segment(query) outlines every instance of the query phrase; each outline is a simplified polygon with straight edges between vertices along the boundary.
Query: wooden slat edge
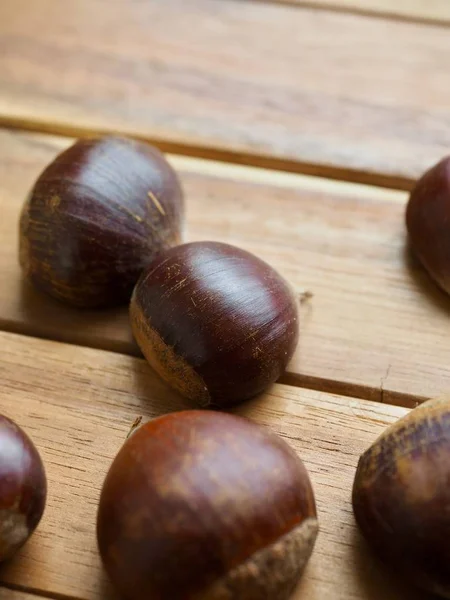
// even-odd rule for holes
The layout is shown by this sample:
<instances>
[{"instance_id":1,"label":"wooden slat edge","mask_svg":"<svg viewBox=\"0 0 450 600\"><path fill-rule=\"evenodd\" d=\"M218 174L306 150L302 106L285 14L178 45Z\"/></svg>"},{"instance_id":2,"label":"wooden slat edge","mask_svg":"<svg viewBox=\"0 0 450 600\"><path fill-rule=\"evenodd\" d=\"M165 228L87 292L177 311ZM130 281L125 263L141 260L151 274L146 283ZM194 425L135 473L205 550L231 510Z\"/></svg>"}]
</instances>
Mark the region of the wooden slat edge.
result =
<instances>
[{"instance_id":1,"label":"wooden slat edge","mask_svg":"<svg viewBox=\"0 0 450 600\"><path fill-rule=\"evenodd\" d=\"M181 172L190 172L201 173L205 175L236 180L243 182L258 183L258 185L269 185L283 188L298 189L309 191L342 195L358 198L369 198L373 200L390 202L394 201L405 203L405 194L403 190L386 186L379 187L354 181L338 180L333 178L297 173L292 173L280 170L248 165L234 164L227 161L217 161L210 159L192 157L169 153L167 157L174 167Z\"/></svg>"},{"instance_id":2,"label":"wooden slat edge","mask_svg":"<svg viewBox=\"0 0 450 600\"><path fill-rule=\"evenodd\" d=\"M57 121L47 121L42 119L10 114L7 109L2 107L0 97L0 128L71 138L99 137L110 134L127 135L150 143L158 147L162 152L206 160L296 174L300 174L313 177L399 190L410 190L415 182L412 178L361 170L340 167L329 164L311 163L287 159L261 153L252 153L247 150L236 151L232 149L197 144L191 140L173 140L156 138L149 136L143 135L131 128L125 129L109 129L105 128L73 126L69 122Z\"/></svg>"},{"instance_id":3,"label":"wooden slat edge","mask_svg":"<svg viewBox=\"0 0 450 600\"><path fill-rule=\"evenodd\" d=\"M381 380L379 387L364 385L323 377L317 377L305 375L301 375L289 371L289 368L280 378L278 383L327 393L336 394L344 397L357 398L380 403L394 405L407 408L414 408L430 398L423 396L398 392L384 388L383 380Z\"/></svg>"},{"instance_id":4,"label":"wooden slat edge","mask_svg":"<svg viewBox=\"0 0 450 600\"><path fill-rule=\"evenodd\" d=\"M43 592L39 590L31 590L22 586L13 584L9 585L0 582L0 600L37 600L41 598L44 598L48 600L83 600L74 597L56 594L51 594Z\"/></svg>"},{"instance_id":5,"label":"wooden slat edge","mask_svg":"<svg viewBox=\"0 0 450 600\"><path fill-rule=\"evenodd\" d=\"M412 23L424 24L445 27L450 26L450 17L446 16L442 17L438 15L436 11L427 7L417 9L399 8L393 1L389 9L378 7L375 1L372 6L365 6L360 2L347 2L343 4L340 0L323 1L321 0L252 0L262 2L272 2L283 5L292 6L329 12L334 12L376 18L384 20L391 20Z\"/></svg>"}]
</instances>

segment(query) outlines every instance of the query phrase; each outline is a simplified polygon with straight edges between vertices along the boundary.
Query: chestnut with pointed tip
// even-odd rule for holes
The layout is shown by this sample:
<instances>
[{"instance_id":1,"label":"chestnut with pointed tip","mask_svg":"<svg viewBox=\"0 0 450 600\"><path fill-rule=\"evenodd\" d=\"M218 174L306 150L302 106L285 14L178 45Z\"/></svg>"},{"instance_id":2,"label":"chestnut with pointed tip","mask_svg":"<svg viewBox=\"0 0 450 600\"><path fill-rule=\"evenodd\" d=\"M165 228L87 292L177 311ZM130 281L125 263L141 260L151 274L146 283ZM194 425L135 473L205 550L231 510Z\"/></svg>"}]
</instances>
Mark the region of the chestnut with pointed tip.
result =
<instances>
[{"instance_id":1,"label":"chestnut with pointed tip","mask_svg":"<svg viewBox=\"0 0 450 600\"><path fill-rule=\"evenodd\" d=\"M312 551L318 530L314 496L306 469L294 451L279 437L244 418L212 411L184 411L157 418L140 427L128 438L112 464L102 488L97 523L99 549L108 574L123 598L130 600L166 599L175 600L284 600L289 598Z\"/></svg>"},{"instance_id":2,"label":"chestnut with pointed tip","mask_svg":"<svg viewBox=\"0 0 450 600\"><path fill-rule=\"evenodd\" d=\"M360 459L353 487L353 506L356 519L367 541L388 566L422 588L446 598L450 597L450 398L427 402L412 411L385 431Z\"/></svg>"},{"instance_id":3,"label":"chestnut with pointed tip","mask_svg":"<svg viewBox=\"0 0 450 600\"><path fill-rule=\"evenodd\" d=\"M411 193L406 212L406 222L411 246L413 251L434 281L446 292L450 295L450 156L441 161L425 173L418 181Z\"/></svg>"},{"instance_id":4,"label":"chestnut with pointed tip","mask_svg":"<svg viewBox=\"0 0 450 600\"><path fill-rule=\"evenodd\" d=\"M298 340L298 312L297 301L286 281L269 265L250 253L230 245L216 242L196 242L173 248L161 254L139 280L132 297L130 308L131 323L134 335L144 355L155 370L172 386L184 395L201 405L228 406L256 395L280 377L292 356Z\"/></svg>"},{"instance_id":5,"label":"chestnut with pointed tip","mask_svg":"<svg viewBox=\"0 0 450 600\"><path fill-rule=\"evenodd\" d=\"M126 303L140 274L159 252L180 242L184 214L182 191L175 172L157 149L145 143L117 137L105 137L97 140L80 140L63 152L45 169L36 182L22 211L20 222L20 262L24 273L37 287L59 300L78 307L100 307Z\"/></svg>"},{"instance_id":6,"label":"chestnut with pointed tip","mask_svg":"<svg viewBox=\"0 0 450 600\"><path fill-rule=\"evenodd\" d=\"M0 415L0 561L10 558L29 538L39 523L45 507L46 497L46 480L44 468L39 453L25 432L7 417Z\"/></svg>"}]
</instances>

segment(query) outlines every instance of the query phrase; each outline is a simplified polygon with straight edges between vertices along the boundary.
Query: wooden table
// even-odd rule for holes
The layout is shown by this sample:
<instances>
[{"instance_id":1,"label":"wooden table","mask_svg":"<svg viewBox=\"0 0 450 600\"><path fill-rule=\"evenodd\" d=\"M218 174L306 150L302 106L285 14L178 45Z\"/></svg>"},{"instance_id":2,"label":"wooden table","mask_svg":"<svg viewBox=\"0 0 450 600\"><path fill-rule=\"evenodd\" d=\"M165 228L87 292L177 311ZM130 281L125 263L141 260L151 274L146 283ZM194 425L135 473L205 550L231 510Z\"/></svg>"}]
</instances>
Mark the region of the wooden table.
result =
<instances>
[{"instance_id":1,"label":"wooden table","mask_svg":"<svg viewBox=\"0 0 450 600\"><path fill-rule=\"evenodd\" d=\"M21 205L38 172L75 137L115 131L149 140L164 149L182 178L188 201L188 239L216 239L240 245L267 260L292 282L299 294L310 290L314 296L301 304L301 342L285 376L263 396L240 407L236 411L272 428L297 449L312 475L322 527L316 548L294 599L299 600L425 600L426 596L400 586L373 559L355 528L349 494L358 457L385 427L418 402L450 389L450 301L434 286L408 254L403 220L407 191L416 177L450 149L450 3L446 0L311 0L307 1L195 0L1 0L0 5L0 381L0 411L13 418L29 432L45 459L50 484L47 510L38 531L15 559L0 569L0 600L45 599L108 600L114 597L99 562L94 531L99 492L105 472L137 416L150 417L188 406L159 380L140 356L131 338L126 311L76 312L41 296L22 281L17 261L17 220Z\"/></svg>"}]
</instances>

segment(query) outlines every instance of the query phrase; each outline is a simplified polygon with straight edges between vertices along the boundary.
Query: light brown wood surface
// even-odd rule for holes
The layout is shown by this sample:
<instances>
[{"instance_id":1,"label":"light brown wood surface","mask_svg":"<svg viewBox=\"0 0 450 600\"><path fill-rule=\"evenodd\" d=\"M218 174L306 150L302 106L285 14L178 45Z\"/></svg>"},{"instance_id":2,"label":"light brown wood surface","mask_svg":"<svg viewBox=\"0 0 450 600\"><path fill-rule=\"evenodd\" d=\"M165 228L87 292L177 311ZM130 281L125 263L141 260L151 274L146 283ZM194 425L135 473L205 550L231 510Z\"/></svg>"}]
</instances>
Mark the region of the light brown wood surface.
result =
<instances>
[{"instance_id":1,"label":"light brown wood surface","mask_svg":"<svg viewBox=\"0 0 450 600\"><path fill-rule=\"evenodd\" d=\"M113 597L101 567L96 547L95 526L97 503L102 482L111 461L124 441L136 416L151 418L166 412L186 408L186 404L160 382L143 360L116 354L0 332L0 410L26 429L41 452L47 468L49 491L46 514L36 533L18 555L0 571L0 581L52 595L88 600L109 600ZM242 406L237 412L271 428L287 440L299 453L310 473L315 490L321 529L315 551L294 600L362 600L417 600L426 598L396 585L372 557L356 530L350 504L351 486L358 457L383 430L386 425L405 413L405 409L276 384L267 394Z\"/></svg>"},{"instance_id":2,"label":"light brown wood surface","mask_svg":"<svg viewBox=\"0 0 450 600\"><path fill-rule=\"evenodd\" d=\"M28 593L18 589L14 590L8 588L0 587L0 595L0 600L38 600L38 598L49 598L51 597L44 594L34 595L35 594ZM0 581L0 586L3 585ZM20 588L20 584L18 587Z\"/></svg>"},{"instance_id":3,"label":"light brown wood surface","mask_svg":"<svg viewBox=\"0 0 450 600\"><path fill-rule=\"evenodd\" d=\"M274 266L290 281L299 295L306 290L314 294L310 300L301 304L301 333L299 347L282 381L328 391L412 406L418 401L450 390L450 348L449 325L450 301L431 282L407 252L404 213L406 193L195 160L170 157L181 176L186 193L188 239L216 239L241 246L257 254ZM0 135L0 198L2 251L0 255L0 327L8 330L138 355L131 336L126 309L86 312L67 308L36 292L23 282L17 260L17 222L22 202L38 173L70 140L2 131Z\"/></svg>"},{"instance_id":4,"label":"light brown wood surface","mask_svg":"<svg viewBox=\"0 0 450 600\"><path fill-rule=\"evenodd\" d=\"M450 299L437 290L407 251L404 214L407 192L360 185L356 181L407 189L424 169L450 151L449 1L445 0L180 0L0 0L0 412L13 418L30 434L44 458L49 482L48 506L38 531L14 559L0 568L0 600L117 600L102 569L96 547L95 522L99 493L106 471L138 415L145 419L190 406L155 376L132 341L126 308L104 311L73 311L38 293L22 280L17 258L18 218L22 202L42 168L77 135L115 131L157 141L181 176L187 199L187 240L215 239L239 245L266 259L290 281L300 298L307 290L313 296L300 304L301 330L299 347L280 383L235 411L273 429L297 450L309 470L316 494L321 530L315 551L293 600L432 600L400 584L375 560L356 529L351 508L351 488L358 457L387 426L417 402L450 391Z\"/></svg>"},{"instance_id":5,"label":"light brown wood surface","mask_svg":"<svg viewBox=\"0 0 450 600\"><path fill-rule=\"evenodd\" d=\"M427 167L447 152L450 145L450 79L447 72L450 41L447 28L245 0L192 0L187 11L185 0L145 1L79 0L73 3L56 0L6 0L0 3L0 120L5 123L52 131L120 130L157 140L167 149L243 162L406 187Z\"/></svg>"},{"instance_id":6,"label":"light brown wood surface","mask_svg":"<svg viewBox=\"0 0 450 600\"><path fill-rule=\"evenodd\" d=\"M424 21L424 22L431 21L437 24L446 24L450 23L450 3L446 0L274 0L283 3L290 3L302 6L318 8L326 10L349 11L359 14L375 15L382 17L390 17L396 19L402 19Z\"/></svg>"}]
</instances>

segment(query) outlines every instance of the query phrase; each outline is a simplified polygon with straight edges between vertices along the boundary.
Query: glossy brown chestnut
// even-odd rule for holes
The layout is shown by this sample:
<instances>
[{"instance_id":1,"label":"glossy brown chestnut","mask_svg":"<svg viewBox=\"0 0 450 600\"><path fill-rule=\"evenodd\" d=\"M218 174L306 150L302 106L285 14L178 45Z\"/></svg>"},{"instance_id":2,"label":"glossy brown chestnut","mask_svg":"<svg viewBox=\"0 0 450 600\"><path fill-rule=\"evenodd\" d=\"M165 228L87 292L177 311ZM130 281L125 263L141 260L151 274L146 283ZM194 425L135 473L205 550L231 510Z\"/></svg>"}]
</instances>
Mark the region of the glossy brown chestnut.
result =
<instances>
[{"instance_id":1,"label":"glossy brown chestnut","mask_svg":"<svg viewBox=\"0 0 450 600\"><path fill-rule=\"evenodd\" d=\"M184 395L204 406L211 404L226 406L250 398L263 390L281 375L293 354L298 340L298 315L297 302L288 284L272 267L250 253L226 244L214 242L197 242L176 247L162 253L140 279L133 293L130 309L131 323L136 340L151 365L167 382Z\"/></svg>"},{"instance_id":2,"label":"glossy brown chestnut","mask_svg":"<svg viewBox=\"0 0 450 600\"><path fill-rule=\"evenodd\" d=\"M450 399L440 399L428 402L417 408L389 428L360 459L353 487L353 506L356 519L366 539L388 566L422 588L450 599Z\"/></svg>"},{"instance_id":3,"label":"glossy brown chestnut","mask_svg":"<svg viewBox=\"0 0 450 600\"><path fill-rule=\"evenodd\" d=\"M293 450L279 437L241 417L210 411L185 411L160 417L140 427L125 443L111 466L102 489L97 522L98 543L105 567L119 592L127 600L283 600L289 598L301 572L312 551L318 530L314 497L306 469Z\"/></svg>"},{"instance_id":4,"label":"glossy brown chestnut","mask_svg":"<svg viewBox=\"0 0 450 600\"><path fill-rule=\"evenodd\" d=\"M406 222L412 249L430 275L443 290L450 294L450 157L447 157L424 174L418 181L410 196L406 214Z\"/></svg>"},{"instance_id":5,"label":"glossy brown chestnut","mask_svg":"<svg viewBox=\"0 0 450 600\"><path fill-rule=\"evenodd\" d=\"M27 540L36 528L43 514L46 498L46 479L43 465L38 452L28 436L12 420L0 415L0 561L10 558Z\"/></svg>"},{"instance_id":6,"label":"glossy brown chestnut","mask_svg":"<svg viewBox=\"0 0 450 600\"><path fill-rule=\"evenodd\" d=\"M59 155L44 171L35 184L23 209L20 221L20 260L23 271L36 286L59 300L80 307L98 307L127 303L139 275L160 251L179 243L184 214L182 192L175 172L156 148L141 142L115 137L106 137L98 140L81 140Z\"/></svg>"}]
</instances>

